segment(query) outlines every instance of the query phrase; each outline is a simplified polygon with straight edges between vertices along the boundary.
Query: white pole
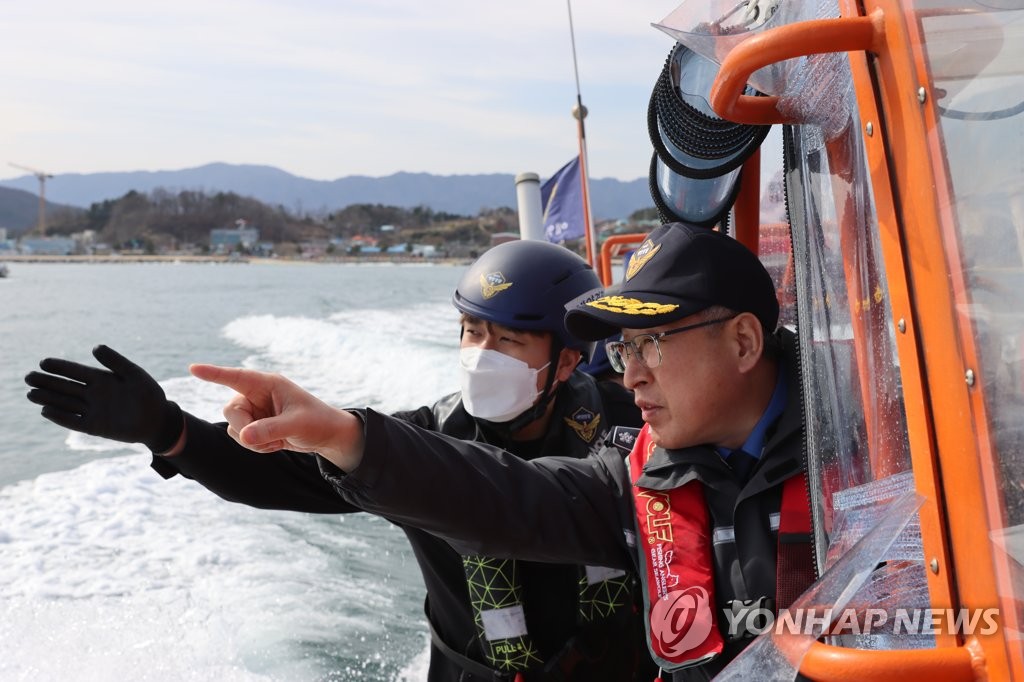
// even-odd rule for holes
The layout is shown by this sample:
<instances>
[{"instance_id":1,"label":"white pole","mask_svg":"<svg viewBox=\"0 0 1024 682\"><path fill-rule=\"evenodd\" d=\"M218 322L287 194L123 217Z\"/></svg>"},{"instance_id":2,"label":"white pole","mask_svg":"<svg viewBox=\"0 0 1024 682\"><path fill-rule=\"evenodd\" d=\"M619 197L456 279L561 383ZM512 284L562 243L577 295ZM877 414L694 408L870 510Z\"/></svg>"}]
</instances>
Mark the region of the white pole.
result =
<instances>
[{"instance_id":1,"label":"white pole","mask_svg":"<svg viewBox=\"0 0 1024 682\"><path fill-rule=\"evenodd\" d=\"M516 176L515 180L521 238L544 241L546 240L544 232L539 177L536 173L524 172Z\"/></svg>"}]
</instances>

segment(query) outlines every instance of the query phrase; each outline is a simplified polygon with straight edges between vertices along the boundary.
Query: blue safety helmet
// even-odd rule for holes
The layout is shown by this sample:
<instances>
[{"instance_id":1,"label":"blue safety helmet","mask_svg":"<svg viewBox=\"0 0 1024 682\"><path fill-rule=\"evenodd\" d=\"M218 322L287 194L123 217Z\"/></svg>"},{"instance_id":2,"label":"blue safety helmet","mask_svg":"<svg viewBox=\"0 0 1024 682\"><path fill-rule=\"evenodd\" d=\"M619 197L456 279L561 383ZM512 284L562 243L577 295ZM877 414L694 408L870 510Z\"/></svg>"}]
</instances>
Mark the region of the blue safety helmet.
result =
<instances>
[{"instance_id":1,"label":"blue safety helmet","mask_svg":"<svg viewBox=\"0 0 1024 682\"><path fill-rule=\"evenodd\" d=\"M564 247L543 241L518 240L500 244L488 250L469 267L453 293L453 305L463 313L510 328L551 332L564 347L581 351L585 360L592 356L594 343L580 340L570 335L564 323L565 305L585 293L602 286L597 276L584 259Z\"/></svg>"}]
</instances>

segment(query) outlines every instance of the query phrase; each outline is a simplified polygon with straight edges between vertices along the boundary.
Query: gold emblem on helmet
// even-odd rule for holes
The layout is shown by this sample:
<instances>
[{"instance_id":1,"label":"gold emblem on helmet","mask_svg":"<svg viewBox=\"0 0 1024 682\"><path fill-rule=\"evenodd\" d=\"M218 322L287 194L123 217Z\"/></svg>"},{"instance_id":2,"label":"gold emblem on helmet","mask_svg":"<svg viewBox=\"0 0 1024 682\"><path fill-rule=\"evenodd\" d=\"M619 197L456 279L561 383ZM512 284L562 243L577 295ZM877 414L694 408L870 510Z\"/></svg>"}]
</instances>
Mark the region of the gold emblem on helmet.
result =
<instances>
[{"instance_id":1,"label":"gold emblem on helmet","mask_svg":"<svg viewBox=\"0 0 1024 682\"><path fill-rule=\"evenodd\" d=\"M565 423L572 428L581 439L588 443L593 440L601 420L601 415L594 412L584 407L580 407L569 417L564 418Z\"/></svg>"},{"instance_id":2,"label":"gold emblem on helmet","mask_svg":"<svg viewBox=\"0 0 1024 682\"><path fill-rule=\"evenodd\" d=\"M641 269L660 249L662 245L655 246L649 238L635 251L629 262L625 276L626 281L630 279L638 273Z\"/></svg>"},{"instance_id":3,"label":"gold emblem on helmet","mask_svg":"<svg viewBox=\"0 0 1024 682\"><path fill-rule=\"evenodd\" d=\"M620 314L652 316L670 312L680 307L676 304L667 304L652 302L644 302L637 299L615 295L602 297L585 304L587 305L602 310Z\"/></svg>"},{"instance_id":4,"label":"gold emblem on helmet","mask_svg":"<svg viewBox=\"0 0 1024 682\"><path fill-rule=\"evenodd\" d=\"M482 295L484 299L489 299L499 293L511 287L513 283L506 281L504 275L500 272L495 272L480 276L480 282Z\"/></svg>"}]
</instances>

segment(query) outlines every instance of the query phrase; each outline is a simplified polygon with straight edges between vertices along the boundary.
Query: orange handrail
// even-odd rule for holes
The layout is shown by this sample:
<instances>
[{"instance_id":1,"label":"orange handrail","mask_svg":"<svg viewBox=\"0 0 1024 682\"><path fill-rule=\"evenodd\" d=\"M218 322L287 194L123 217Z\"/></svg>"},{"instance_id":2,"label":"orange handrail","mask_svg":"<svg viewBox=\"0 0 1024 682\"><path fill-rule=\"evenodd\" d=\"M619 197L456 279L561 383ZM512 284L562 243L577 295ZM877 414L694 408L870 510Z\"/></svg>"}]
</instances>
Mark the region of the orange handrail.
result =
<instances>
[{"instance_id":1,"label":"orange handrail","mask_svg":"<svg viewBox=\"0 0 1024 682\"><path fill-rule=\"evenodd\" d=\"M758 125L778 123L798 123L778 110L778 96L761 97L742 94L752 73L760 68L789 59L814 54L867 50L874 51L883 45L882 12L875 12L870 16L806 21L777 27L746 39L732 50L722 63L716 80L710 92L710 103L715 112L724 119L739 123Z\"/></svg>"},{"instance_id":2,"label":"orange handrail","mask_svg":"<svg viewBox=\"0 0 1024 682\"><path fill-rule=\"evenodd\" d=\"M815 641L805 656L800 666L800 674L818 682L860 682L864 680L875 682L904 682L908 680L937 679L947 682L972 682L987 679L984 672L984 659L980 650L973 646L903 650L866 650L838 647Z\"/></svg>"}]
</instances>

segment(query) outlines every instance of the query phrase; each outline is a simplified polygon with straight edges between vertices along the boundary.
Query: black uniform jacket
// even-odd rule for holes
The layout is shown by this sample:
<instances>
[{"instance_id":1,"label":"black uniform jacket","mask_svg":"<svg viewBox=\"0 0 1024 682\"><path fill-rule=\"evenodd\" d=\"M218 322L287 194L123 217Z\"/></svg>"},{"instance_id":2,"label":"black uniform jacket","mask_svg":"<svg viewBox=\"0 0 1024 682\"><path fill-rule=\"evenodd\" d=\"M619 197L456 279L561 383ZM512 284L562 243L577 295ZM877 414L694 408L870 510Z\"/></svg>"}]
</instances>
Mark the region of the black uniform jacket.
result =
<instances>
[{"instance_id":1,"label":"black uniform jacket","mask_svg":"<svg viewBox=\"0 0 1024 682\"><path fill-rule=\"evenodd\" d=\"M315 456L285 451L256 456L228 437L224 424L211 424L186 414L187 438L185 451L171 458L154 457L153 465L165 478L178 473L195 480L224 499L256 507L318 513L343 513L363 511L355 500L343 500L321 473ZM607 381L597 385L590 376L576 371L557 393L552 421L545 440L519 448L535 456L569 454L581 458L599 447L610 425L640 426L639 414L628 391ZM449 647L477 661L484 662L470 605L461 555L443 540L416 527L415 518L390 518L404 530L418 561L427 591L427 608L433 629ZM555 656L580 629L577 622L579 566L520 561L524 607L529 633L545 660ZM642 641L642 628L637 613L633 610L587 631L587 657L576 665L568 680L631 680L638 665L643 672L637 679L651 679L651 664ZM466 413L457 393L430 406L388 417L388 424L400 425L416 433L441 431L462 448L465 439L488 441L511 447L500 435L482 427ZM446 506L451 515L469 518L481 512L474 501L439 494L440 488L431 489L418 462L408 472L407 482L416 495ZM481 677L469 675L432 645L428 678L433 682L478 681ZM500 486L501 470L489 472Z\"/></svg>"},{"instance_id":2,"label":"black uniform jacket","mask_svg":"<svg viewBox=\"0 0 1024 682\"><path fill-rule=\"evenodd\" d=\"M636 569L635 516L628 472L620 453L609 447L586 459L553 457L524 461L487 444L459 441L368 410L359 414L365 419L365 455L359 467L348 476L324 459L319 459L324 475L347 501L405 524L412 524L445 538L463 552ZM729 600L775 596L777 527L783 481L801 472L804 465L799 373L793 334L780 331L786 352L783 363L789 383L789 400L783 413L767 435L761 459L747 483L740 488L721 456L710 446L671 450L656 449L644 468L639 484L652 489L671 489L697 479L703 484L713 526L716 600L722 609ZM710 679L750 641L739 640L727 645L722 655L704 666L676 671L672 680ZM458 506L444 501L458 498Z\"/></svg>"}]
</instances>

